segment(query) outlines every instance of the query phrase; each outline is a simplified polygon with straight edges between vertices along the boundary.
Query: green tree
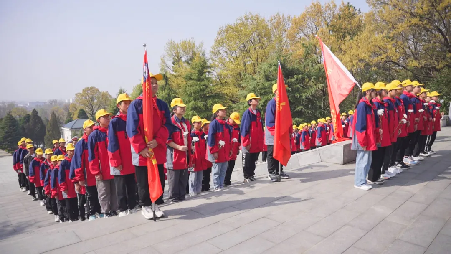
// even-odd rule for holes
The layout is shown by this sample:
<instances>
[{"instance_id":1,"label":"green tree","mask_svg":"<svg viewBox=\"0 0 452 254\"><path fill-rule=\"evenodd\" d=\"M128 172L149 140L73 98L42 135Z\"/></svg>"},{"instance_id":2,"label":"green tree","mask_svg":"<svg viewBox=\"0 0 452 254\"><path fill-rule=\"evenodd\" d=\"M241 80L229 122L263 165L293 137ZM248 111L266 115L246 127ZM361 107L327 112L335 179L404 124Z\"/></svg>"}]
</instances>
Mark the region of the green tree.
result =
<instances>
[{"instance_id":1,"label":"green tree","mask_svg":"<svg viewBox=\"0 0 452 254\"><path fill-rule=\"evenodd\" d=\"M84 109L80 109L77 111L77 115L73 117L76 117L76 119L89 119L89 118Z\"/></svg>"},{"instance_id":2,"label":"green tree","mask_svg":"<svg viewBox=\"0 0 452 254\"><path fill-rule=\"evenodd\" d=\"M30 114L26 114L24 117L20 118L18 122L19 124L19 135L24 136L22 137L27 137L29 132L30 132L30 120L31 116Z\"/></svg>"},{"instance_id":3,"label":"green tree","mask_svg":"<svg viewBox=\"0 0 452 254\"><path fill-rule=\"evenodd\" d=\"M3 118L0 130L0 148L10 152L15 150L17 147L17 143L20 138L19 127L17 119L10 113L9 113Z\"/></svg>"},{"instance_id":4,"label":"green tree","mask_svg":"<svg viewBox=\"0 0 452 254\"><path fill-rule=\"evenodd\" d=\"M46 147L53 147L52 140L61 138L61 134L57 117L55 113L53 112L52 111L51 116L46 128L46 132L45 139L44 137Z\"/></svg>"},{"instance_id":5,"label":"green tree","mask_svg":"<svg viewBox=\"0 0 452 254\"><path fill-rule=\"evenodd\" d=\"M110 94L105 91L101 91L95 87L86 87L81 92L76 94L74 102L71 108L84 109L90 119L95 120L95 113L100 109L104 109L108 110L111 103L112 98Z\"/></svg>"},{"instance_id":6,"label":"green tree","mask_svg":"<svg viewBox=\"0 0 452 254\"><path fill-rule=\"evenodd\" d=\"M17 107L13 108L10 112L16 119L19 119L23 117L27 114L28 114L28 112L25 108L21 107Z\"/></svg>"},{"instance_id":7,"label":"green tree","mask_svg":"<svg viewBox=\"0 0 452 254\"><path fill-rule=\"evenodd\" d=\"M70 111L68 110L66 113L66 118L64 124L65 122L65 124L70 122L73 121L72 115Z\"/></svg>"},{"instance_id":8,"label":"green tree","mask_svg":"<svg viewBox=\"0 0 452 254\"><path fill-rule=\"evenodd\" d=\"M44 124L42 119L38 114L37 110L33 109L31 113L30 121L29 126L29 130L28 137L30 137L34 142L36 144L41 145L39 144L44 144L44 138L46 134L46 127Z\"/></svg>"},{"instance_id":9,"label":"green tree","mask_svg":"<svg viewBox=\"0 0 452 254\"><path fill-rule=\"evenodd\" d=\"M136 85L133 88L132 92L130 96L133 101L135 99L142 94L142 84L140 83Z\"/></svg>"}]
</instances>

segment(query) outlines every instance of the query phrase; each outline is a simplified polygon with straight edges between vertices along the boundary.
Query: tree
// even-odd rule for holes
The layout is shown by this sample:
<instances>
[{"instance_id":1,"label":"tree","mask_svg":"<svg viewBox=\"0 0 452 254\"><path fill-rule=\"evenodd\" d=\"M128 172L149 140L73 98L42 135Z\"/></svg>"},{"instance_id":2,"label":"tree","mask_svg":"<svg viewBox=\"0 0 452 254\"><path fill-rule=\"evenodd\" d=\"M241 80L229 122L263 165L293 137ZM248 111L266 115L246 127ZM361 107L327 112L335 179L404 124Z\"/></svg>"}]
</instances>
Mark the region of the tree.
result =
<instances>
[{"instance_id":1,"label":"tree","mask_svg":"<svg viewBox=\"0 0 452 254\"><path fill-rule=\"evenodd\" d=\"M84 109L79 109L74 117L76 119L89 119L89 118Z\"/></svg>"},{"instance_id":2,"label":"tree","mask_svg":"<svg viewBox=\"0 0 452 254\"><path fill-rule=\"evenodd\" d=\"M61 136L61 134L57 117L54 111L53 113L52 111L51 116L46 128L46 132L45 139L44 137L46 147L51 147L53 146L52 141L55 139L59 139Z\"/></svg>"},{"instance_id":3,"label":"tree","mask_svg":"<svg viewBox=\"0 0 452 254\"><path fill-rule=\"evenodd\" d=\"M20 118L18 122L19 126L19 135L25 137L27 137L29 132L30 132L30 120L31 116L30 114L26 114L24 117Z\"/></svg>"},{"instance_id":4,"label":"tree","mask_svg":"<svg viewBox=\"0 0 452 254\"><path fill-rule=\"evenodd\" d=\"M0 118L1 118L5 117L7 113L9 113L13 108L17 107L17 103L16 105L14 102L0 102Z\"/></svg>"},{"instance_id":5,"label":"tree","mask_svg":"<svg viewBox=\"0 0 452 254\"><path fill-rule=\"evenodd\" d=\"M10 113L9 113L3 118L0 130L0 148L9 151L14 151L17 147L17 143L20 138L19 127L17 119Z\"/></svg>"},{"instance_id":6,"label":"tree","mask_svg":"<svg viewBox=\"0 0 452 254\"><path fill-rule=\"evenodd\" d=\"M76 94L74 102L74 107L78 109L84 109L90 119L95 120L95 114L98 110L103 108L108 109L112 99L111 95L105 91L101 91L95 87L86 87L81 92Z\"/></svg>"},{"instance_id":7,"label":"tree","mask_svg":"<svg viewBox=\"0 0 452 254\"><path fill-rule=\"evenodd\" d=\"M133 88L132 92L130 96L133 101L135 99L142 94L142 84L140 83L136 85Z\"/></svg>"},{"instance_id":8,"label":"tree","mask_svg":"<svg viewBox=\"0 0 452 254\"><path fill-rule=\"evenodd\" d=\"M19 119L23 117L27 114L28 114L28 112L25 108L21 107L16 107L11 110L11 114L17 119Z\"/></svg>"},{"instance_id":9,"label":"tree","mask_svg":"<svg viewBox=\"0 0 452 254\"><path fill-rule=\"evenodd\" d=\"M38 115L38 113L34 108L31 113L30 121L29 126L29 130L28 137L30 137L35 143L36 144L41 145L39 144L44 144L44 137L46 133L46 127L43 122L42 118Z\"/></svg>"},{"instance_id":10,"label":"tree","mask_svg":"<svg viewBox=\"0 0 452 254\"><path fill-rule=\"evenodd\" d=\"M66 113L66 118L64 123L68 123L72 121L73 121L72 115L70 111L68 110Z\"/></svg>"}]
</instances>

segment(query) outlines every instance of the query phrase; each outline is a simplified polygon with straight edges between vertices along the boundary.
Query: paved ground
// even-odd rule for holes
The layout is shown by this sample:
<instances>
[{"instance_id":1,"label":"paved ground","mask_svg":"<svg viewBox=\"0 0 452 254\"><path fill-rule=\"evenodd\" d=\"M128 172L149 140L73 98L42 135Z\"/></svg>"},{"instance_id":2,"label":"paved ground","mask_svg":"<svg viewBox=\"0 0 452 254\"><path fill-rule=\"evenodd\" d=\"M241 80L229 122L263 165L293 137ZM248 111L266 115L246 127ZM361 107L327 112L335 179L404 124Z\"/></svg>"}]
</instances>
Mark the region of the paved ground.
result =
<instances>
[{"instance_id":1,"label":"paved ground","mask_svg":"<svg viewBox=\"0 0 452 254\"><path fill-rule=\"evenodd\" d=\"M263 176L265 172L261 172L258 181L250 185L237 184L225 191L207 194L184 202L163 207L168 217L157 222L147 221L137 214L119 218L100 219L92 222L56 223L37 202L32 202L29 196L18 190L17 177L11 169L11 157L0 153L0 253L220 253L353 253L450 253L451 243L451 155L450 128L444 128L433 147L438 153L422 163L388 181L382 186L366 192L353 188L353 164L341 166L324 163L313 164L290 172L292 179L279 183L271 183Z\"/></svg>"}]
</instances>

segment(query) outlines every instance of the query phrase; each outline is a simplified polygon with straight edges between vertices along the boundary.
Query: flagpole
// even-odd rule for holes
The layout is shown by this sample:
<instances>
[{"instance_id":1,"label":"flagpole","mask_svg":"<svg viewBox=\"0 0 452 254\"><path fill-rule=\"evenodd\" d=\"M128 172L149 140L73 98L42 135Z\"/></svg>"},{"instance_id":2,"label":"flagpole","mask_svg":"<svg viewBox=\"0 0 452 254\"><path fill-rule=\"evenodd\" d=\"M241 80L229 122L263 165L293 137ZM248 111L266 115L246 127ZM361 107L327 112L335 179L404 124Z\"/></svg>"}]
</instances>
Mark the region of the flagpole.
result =
<instances>
[{"instance_id":1,"label":"flagpole","mask_svg":"<svg viewBox=\"0 0 452 254\"><path fill-rule=\"evenodd\" d=\"M153 220L156 221L155 205L155 201L150 200L152 201L152 203L151 208L153 212ZM147 50L147 46L145 42L143 45L143 46L145 53ZM147 139L145 136L146 140L146 144L147 143ZM148 158L149 161L152 158ZM147 181L149 180L147 179L146 179ZM149 77L149 72L148 75ZM152 89L151 92L152 94Z\"/></svg>"},{"instance_id":2,"label":"flagpole","mask_svg":"<svg viewBox=\"0 0 452 254\"><path fill-rule=\"evenodd\" d=\"M278 166L279 164L278 169L279 173L277 179L278 182L281 182L281 177L282 165L278 160ZM278 61L278 69L280 66L281 65L279 59ZM276 116L275 119L276 121Z\"/></svg>"}]
</instances>

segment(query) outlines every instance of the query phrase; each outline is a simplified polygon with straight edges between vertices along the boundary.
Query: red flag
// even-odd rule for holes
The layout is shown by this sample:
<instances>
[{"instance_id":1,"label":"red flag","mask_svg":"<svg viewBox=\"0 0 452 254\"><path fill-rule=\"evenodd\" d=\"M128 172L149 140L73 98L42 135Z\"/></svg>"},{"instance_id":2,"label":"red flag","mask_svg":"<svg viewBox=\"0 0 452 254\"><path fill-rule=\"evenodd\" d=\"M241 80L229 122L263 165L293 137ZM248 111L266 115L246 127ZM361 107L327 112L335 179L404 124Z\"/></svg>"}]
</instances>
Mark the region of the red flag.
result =
<instances>
[{"instance_id":1,"label":"red flag","mask_svg":"<svg viewBox=\"0 0 452 254\"><path fill-rule=\"evenodd\" d=\"M152 89L148 66L147 55L147 50L145 49L144 57L143 70L142 88L143 92L143 118L145 137L146 142L153 140L153 109L154 107L153 102L153 98ZM163 193L161 185L160 180L159 174L157 166L157 162L151 149L150 149L152 156L147 160L148 180L150 198L152 202L155 202Z\"/></svg>"},{"instance_id":2,"label":"red flag","mask_svg":"<svg viewBox=\"0 0 452 254\"><path fill-rule=\"evenodd\" d=\"M286 88L280 65L279 64L278 71L276 101L275 127L274 146L274 158L278 160L282 165L286 166L291 156L290 136L290 132L292 128L292 120L288 97L287 96Z\"/></svg>"},{"instance_id":3,"label":"red flag","mask_svg":"<svg viewBox=\"0 0 452 254\"><path fill-rule=\"evenodd\" d=\"M339 104L346 98L353 88L357 82L351 74L339 60L321 40L318 36L319 42L321 47L327 80L329 96L329 101L335 136L337 141L341 141L343 136L342 124L341 124Z\"/></svg>"}]
</instances>

